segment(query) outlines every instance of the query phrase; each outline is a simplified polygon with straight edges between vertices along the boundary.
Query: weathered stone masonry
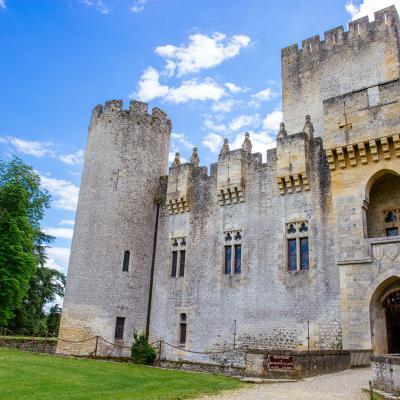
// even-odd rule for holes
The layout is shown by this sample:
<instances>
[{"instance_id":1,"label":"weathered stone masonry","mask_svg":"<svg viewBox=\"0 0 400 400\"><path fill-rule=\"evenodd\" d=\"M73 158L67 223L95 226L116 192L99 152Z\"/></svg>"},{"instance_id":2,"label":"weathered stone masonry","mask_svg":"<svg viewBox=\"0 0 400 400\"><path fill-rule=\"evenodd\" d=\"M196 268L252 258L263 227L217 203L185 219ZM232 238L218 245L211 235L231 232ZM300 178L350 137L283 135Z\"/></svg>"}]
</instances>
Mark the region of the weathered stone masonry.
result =
<instances>
[{"instance_id":1,"label":"weathered stone masonry","mask_svg":"<svg viewBox=\"0 0 400 400\"><path fill-rule=\"evenodd\" d=\"M400 268L398 224L394 218L400 218L400 99L399 18L393 6L376 13L372 23L366 18L350 23L348 33L342 27L326 32L323 42L317 37L303 41L302 50L296 45L282 50L283 118L275 148L267 151L267 162L263 164L261 154L251 152L251 138L247 134L241 149L231 150L225 140L217 162L209 169L199 165L199 155L195 148L190 163L181 164L178 154L165 178L171 125L167 116L157 108L149 116L145 103L132 102L129 110L122 110L122 102L114 101L95 108L91 122L70 263L61 330L61 338L79 339L99 335L114 343L116 317L125 318L123 339L115 342L130 345L134 330L146 332L146 321L150 323L150 341L163 340L177 347L163 346L163 356L172 361L220 363L244 367L244 354L206 355L184 351L189 349L204 352L243 346L255 349L291 350L373 349L376 353L390 352L400 344L394 340L396 307L388 304L400 288ZM150 317L147 321L150 278L153 250L155 254ZM231 246L233 264L226 270L225 260L226 246ZM121 271L125 251L130 251L129 272ZM153 244L157 204L160 204L156 248ZM237 250L240 256L239 271L236 264ZM73 351L59 347L58 352Z\"/></svg>"}]
</instances>

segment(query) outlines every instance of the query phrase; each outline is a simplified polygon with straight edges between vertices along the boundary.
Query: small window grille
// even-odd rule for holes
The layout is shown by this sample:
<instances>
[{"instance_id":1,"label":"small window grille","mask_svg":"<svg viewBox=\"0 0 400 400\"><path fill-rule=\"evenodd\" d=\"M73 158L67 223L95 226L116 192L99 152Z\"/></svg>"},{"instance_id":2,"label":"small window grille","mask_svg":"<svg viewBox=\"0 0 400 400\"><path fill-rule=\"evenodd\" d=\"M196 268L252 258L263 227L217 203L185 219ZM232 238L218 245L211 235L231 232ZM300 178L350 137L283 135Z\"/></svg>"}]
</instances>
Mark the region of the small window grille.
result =
<instances>
[{"instance_id":1,"label":"small window grille","mask_svg":"<svg viewBox=\"0 0 400 400\"><path fill-rule=\"evenodd\" d=\"M231 260L232 246L225 246L225 274L231 274Z\"/></svg>"},{"instance_id":2,"label":"small window grille","mask_svg":"<svg viewBox=\"0 0 400 400\"><path fill-rule=\"evenodd\" d=\"M398 234L400 226L400 209L394 209L390 210L387 210L383 211L384 231L386 234L386 236L398 236Z\"/></svg>"},{"instance_id":3,"label":"small window grille","mask_svg":"<svg viewBox=\"0 0 400 400\"><path fill-rule=\"evenodd\" d=\"M398 236L398 228L396 227L392 228L387 228L386 231L386 236Z\"/></svg>"},{"instance_id":4,"label":"small window grille","mask_svg":"<svg viewBox=\"0 0 400 400\"><path fill-rule=\"evenodd\" d=\"M241 245L235 245L235 258L234 273L236 274L240 274L241 272Z\"/></svg>"},{"instance_id":5,"label":"small window grille","mask_svg":"<svg viewBox=\"0 0 400 400\"><path fill-rule=\"evenodd\" d=\"M308 270L309 268L309 251L308 238L300 238L300 269L303 270Z\"/></svg>"},{"instance_id":6,"label":"small window grille","mask_svg":"<svg viewBox=\"0 0 400 400\"><path fill-rule=\"evenodd\" d=\"M180 253L180 261L179 276L182 277L184 276L185 266L185 254L186 254L185 250L181 250Z\"/></svg>"},{"instance_id":7,"label":"small window grille","mask_svg":"<svg viewBox=\"0 0 400 400\"><path fill-rule=\"evenodd\" d=\"M172 258L171 277L175 278L180 277L184 277L185 272L186 256L186 237L180 237L178 238L173 238L171 242Z\"/></svg>"},{"instance_id":8,"label":"small window grille","mask_svg":"<svg viewBox=\"0 0 400 400\"><path fill-rule=\"evenodd\" d=\"M241 250L242 230L235 230L233 231L225 232L224 235L225 242L224 251L224 274L229 275L233 274L236 275L241 274Z\"/></svg>"},{"instance_id":9,"label":"small window grille","mask_svg":"<svg viewBox=\"0 0 400 400\"><path fill-rule=\"evenodd\" d=\"M117 317L116 319L115 332L114 339L117 340L123 340L124 335L125 317Z\"/></svg>"},{"instance_id":10,"label":"small window grille","mask_svg":"<svg viewBox=\"0 0 400 400\"><path fill-rule=\"evenodd\" d=\"M297 269L297 248L296 250L297 243L296 245L297 240L295 239L288 239L288 267L289 271L296 271Z\"/></svg>"},{"instance_id":11,"label":"small window grille","mask_svg":"<svg viewBox=\"0 0 400 400\"><path fill-rule=\"evenodd\" d=\"M124 256L123 262L123 266L122 270L125 272L129 271L130 254L130 251L125 251Z\"/></svg>"},{"instance_id":12,"label":"small window grille","mask_svg":"<svg viewBox=\"0 0 400 400\"><path fill-rule=\"evenodd\" d=\"M171 275L172 277L176 277L177 267L178 251L173 251L172 254L172 264Z\"/></svg>"}]
</instances>

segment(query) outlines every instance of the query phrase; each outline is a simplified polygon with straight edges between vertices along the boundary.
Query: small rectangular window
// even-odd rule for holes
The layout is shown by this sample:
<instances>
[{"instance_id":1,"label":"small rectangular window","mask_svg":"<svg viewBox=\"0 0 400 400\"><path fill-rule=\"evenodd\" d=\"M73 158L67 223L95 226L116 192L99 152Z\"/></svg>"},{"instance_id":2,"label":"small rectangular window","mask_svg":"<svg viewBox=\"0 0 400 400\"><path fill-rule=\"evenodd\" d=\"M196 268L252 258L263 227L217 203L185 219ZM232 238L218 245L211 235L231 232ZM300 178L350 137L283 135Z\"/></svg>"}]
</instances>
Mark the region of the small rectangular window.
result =
<instances>
[{"instance_id":1,"label":"small rectangular window","mask_svg":"<svg viewBox=\"0 0 400 400\"><path fill-rule=\"evenodd\" d=\"M296 271L297 269L297 250L296 252L297 243L296 239L288 239L288 270L291 271Z\"/></svg>"},{"instance_id":2,"label":"small rectangular window","mask_svg":"<svg viewBox=\"0 0 400 400\"><path fill-rule=\"evenodd\" d=\"M300 238L300 268L301 270L305 270L309 269L309 249L308 238Z\"/></svg>"},{"instance_id":3,"label":"small rectangular window","mask_svg":"<svg viewBox=\"0 0 400 400\"><path fill-rule=\"evenodd\" d=\"M398 229L397 227L394 227L390 228L386 228L386 236L398 236Z\"/></svg>"},{"instance_id":4,"label":"small rectangular window","mask_svg":"<svg viewBox=\"0 0 400 400\"><path fill-rule=\"evenodd\" d=\"M180 253L180 264L179 273L179 277L183 277L184 276L185 266L185 250L181 250Z\"/></svg>"},{"instance_id":5,"label":"small rectangular window","mask_svg":"<svg viewBox=\"0 0 400 400\"><path fill-rule=\"evenodd\" d=\"M116 318L115 333L115 337L114 335L115 340L123 340L124 333L125 317L118 317Z\"/></svg>"},{"instance_id":6,"label":"small rectangular window","mask_svg":"<svg viewBox=\"0 0 400 400\"><path fill-rule=\"evenodd\" d=\"M232 247L230 246L225 246L225 268L224 270L225 274L231 274L231 259Z\"/></svg>"},{"instance_id":7,"label":"small rectangular window","mask_svg":"<svg viewBox=\"0 0 400 400\"><path fill-rule=\"evenodd\" d=\"M235 256L234 273L236 274L240 274L241 272L241 245L235 245Z\"/></svg>"},{"instance_id":8,"label":"small rectangular window","mask_svg":"<svg viewBox=\"0 0 400 400\"><path fill-rule=\"evenodd\" d=\"M182 346L183 345L186 343L186 338L187 324L185 323L180 323L180 335L179 342Z\"/></svg>"},{"instance_id":9,"label":"small rectangular window","mask_svg":"<svg viewBox=\"0 0 400 400\"><path fill-rule=\"evenodd\" d=\"M123 264L123 272L127 272L129 269L130 253L129 251L125 251L124 255Z\"/></svg>"},{"instance_id":10,"label":"small rectangular window","mask_svg":"<svg viewBox=\"0 0 400 400\"><path fill-rule=\"evenodd\" d=\"M178 255L178 251L173 251L172 254L172 262L171 277L176 277L177 269L177 263Z\"/></svg>"}]
</instances>

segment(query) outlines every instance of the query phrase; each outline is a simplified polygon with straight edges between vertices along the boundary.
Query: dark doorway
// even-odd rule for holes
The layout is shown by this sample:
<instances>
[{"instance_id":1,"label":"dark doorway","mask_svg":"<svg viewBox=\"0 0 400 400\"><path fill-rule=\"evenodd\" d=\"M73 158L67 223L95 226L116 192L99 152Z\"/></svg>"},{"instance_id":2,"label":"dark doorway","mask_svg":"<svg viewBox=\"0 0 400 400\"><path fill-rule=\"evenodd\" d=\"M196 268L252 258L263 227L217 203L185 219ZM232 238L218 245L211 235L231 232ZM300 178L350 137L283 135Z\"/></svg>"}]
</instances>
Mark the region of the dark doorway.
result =
<instances>
[{"instance_id":1,"label":"dark doorway","mask_svg":"<svg viewBox=\"0 0 400 400\"><path fill-rule=\"evenodd\" d=\"M388 354L400 354L400 290L397 291L389 295L386 299L384 305L386 312L387 331L388 347Z\"/></svg>"}]
</instances>

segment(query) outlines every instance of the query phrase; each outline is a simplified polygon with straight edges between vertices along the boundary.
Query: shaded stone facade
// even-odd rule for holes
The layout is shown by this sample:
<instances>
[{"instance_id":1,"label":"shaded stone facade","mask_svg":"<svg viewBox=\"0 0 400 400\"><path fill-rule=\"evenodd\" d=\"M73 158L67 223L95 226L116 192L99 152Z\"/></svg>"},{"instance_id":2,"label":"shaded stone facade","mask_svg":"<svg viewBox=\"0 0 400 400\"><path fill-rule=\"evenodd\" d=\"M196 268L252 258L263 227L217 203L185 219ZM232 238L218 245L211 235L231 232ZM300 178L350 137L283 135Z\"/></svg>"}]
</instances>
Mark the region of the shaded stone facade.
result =
<instances>
[{"instance_id":1,"label":"shaded stone facade","mask_svg":"<svg viewBox=\"0 0 400 400\"><path fill-rule=\"evenodd\" d=\"M268 150L266 163L262 163L262 155L251 151L251 138L247 134L241 149L231 150L225 140L217 162L208 169L199 165L199 156L196 148L189 163L181 164L178 153L165 177L171 125L167 116L157 108L148 116L146 104L133 102L128 112L117 100L95 108L90 128L61 326L61 337L79 340L98 334L110 341L129 346L134 331L147 332L151 341L164 340L163 355L167 360L226 364L243 367L243 358L237 357L232 347L297 351L308 350L372 349L379 354L397 345L391 339L398 326L389 320L396 312L394 293L400 288L400 237L396 229L400 215L400 119L399 18L393 6L376 13L373 23L366 18L349 23L349 33L340 28L327 32L322 43L318 37L303 41L303 49L293 46L282 50L283 118L275 149ZM130 254L129 271L122 271L125 252ZM226 349L233 353L203 354L186 351L209 352ZM116 328L117 317L124 327L122 338Z\"/></svg>"}]
</instances>

